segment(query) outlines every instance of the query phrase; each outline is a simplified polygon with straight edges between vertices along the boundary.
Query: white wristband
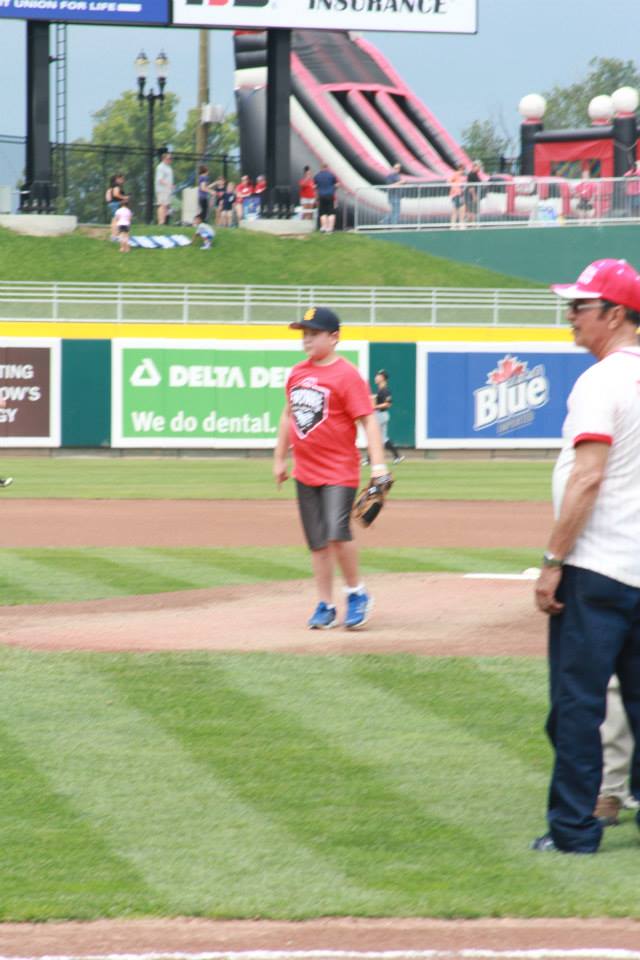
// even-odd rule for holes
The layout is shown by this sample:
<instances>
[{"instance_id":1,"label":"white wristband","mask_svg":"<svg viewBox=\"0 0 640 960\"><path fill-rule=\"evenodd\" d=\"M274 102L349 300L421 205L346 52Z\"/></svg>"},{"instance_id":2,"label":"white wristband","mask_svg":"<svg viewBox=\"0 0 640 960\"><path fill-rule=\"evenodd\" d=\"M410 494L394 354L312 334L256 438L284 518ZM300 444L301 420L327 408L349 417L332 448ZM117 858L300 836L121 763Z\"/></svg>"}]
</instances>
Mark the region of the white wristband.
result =
<instances>
[{"instance_id":1,"label":"white wristband","mask_svg":"<svg viewBox=\"0 0 640 960\"><path fill-rule=\"evenodd\" d=\"M372 470L377 470L381 469L386 470L387 468L386 464L382 463L383 464L372 464L370 468Z\"/></svg>"}]
</instances>

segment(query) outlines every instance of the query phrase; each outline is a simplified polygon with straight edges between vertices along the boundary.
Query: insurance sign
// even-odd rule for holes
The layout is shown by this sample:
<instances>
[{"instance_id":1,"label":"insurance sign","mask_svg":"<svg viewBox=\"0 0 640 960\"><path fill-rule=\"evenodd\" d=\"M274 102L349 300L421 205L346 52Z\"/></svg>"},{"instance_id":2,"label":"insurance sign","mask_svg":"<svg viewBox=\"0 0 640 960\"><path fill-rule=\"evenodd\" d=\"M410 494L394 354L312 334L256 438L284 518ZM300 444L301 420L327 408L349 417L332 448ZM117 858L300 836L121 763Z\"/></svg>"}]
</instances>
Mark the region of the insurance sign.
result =
<instances>
[{"instance_id":1,"label":"insurance sign","mask_svg":"<svg viewBox=\"0 0 640 960\"><path fill-rule=\"evenodd\" d=\"M267 448L275 447L279 422L285 399L284 388L289 369L305 357L298 344L290 341L237 341L113 340L112 345L112 446L127 448ZM341 354L357 366L364 378L368 379L368 344L354 342L341 345Z\"/></svg>"},{"instance_id":2,"label":"insurance sign","mask_svg":"<svg viewBox=\"0 0 640 960\"><path fill-rule=\"evenodd\" d=\"M477 0L173 0L173 23L180 25L224 27L282 28L446 33L471 34L477 32Z\"/></svg>"},{"instance_id":3,"label":"insurance sign","mask_svg":"<svg viewBox=\"0 0 640 960\"><path fill-rule=\"evenodd\" d=\"M0 17L35 20L60 21L76 23L126 24L153 24L166 25L169 21L169 0L0 0Z\"/></svg>"}]
</instances>

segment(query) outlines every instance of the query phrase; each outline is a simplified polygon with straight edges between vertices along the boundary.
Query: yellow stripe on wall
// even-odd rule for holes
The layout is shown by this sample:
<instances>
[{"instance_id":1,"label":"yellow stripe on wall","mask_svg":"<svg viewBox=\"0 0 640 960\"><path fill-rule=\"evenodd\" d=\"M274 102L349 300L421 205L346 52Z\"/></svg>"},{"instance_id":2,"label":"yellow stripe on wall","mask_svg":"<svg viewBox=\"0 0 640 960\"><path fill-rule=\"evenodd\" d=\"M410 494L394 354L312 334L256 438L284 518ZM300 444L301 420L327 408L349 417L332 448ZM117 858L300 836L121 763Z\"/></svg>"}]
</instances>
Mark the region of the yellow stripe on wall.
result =
<instances>
[{"instance_id":1,"label":"yellow stripe on wall","mask_svg":"<svg viewBox=\"0 0 640 960\"><path fill-rule=\"evenodd\" d=\"M0 324L0 335L20 338L41 337L58 337L62 339L112 339L119 338L188 340L193 339L272 340L298 340L301 332L289 330L286 325L202 324L165 324L94 322L17 322L5 321ZM342 339L392 343L461 341L478 342L519 341L557 343L571 342L570 330L565 327L513 326L429 326L357 325L343 324Z\"/></svg>"}]
</instances>

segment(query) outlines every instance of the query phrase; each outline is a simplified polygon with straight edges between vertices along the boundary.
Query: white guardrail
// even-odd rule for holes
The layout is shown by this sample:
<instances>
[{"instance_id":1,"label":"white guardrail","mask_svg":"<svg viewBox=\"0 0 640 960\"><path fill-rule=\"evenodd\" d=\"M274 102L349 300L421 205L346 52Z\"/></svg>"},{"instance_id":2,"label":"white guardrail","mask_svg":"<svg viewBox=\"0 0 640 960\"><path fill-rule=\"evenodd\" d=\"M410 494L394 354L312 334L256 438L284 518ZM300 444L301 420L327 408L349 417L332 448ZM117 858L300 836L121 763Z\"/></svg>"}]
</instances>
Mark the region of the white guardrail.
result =
<instances>
[{"instance_id":1,"label":"white guardrail","mask_svg":"<svg viewBox=\"0 0 640 960\"><path fill-rule=\"evenodd\" d=\"M454 188L447 182L432 183L408 180L391 185L367 186L356 190L354 210L354 229L360 231L394 230L473 229L492 227L562 226L568 224L581 226L636 222L640 219L640 177L577 179L550 177L517 176L490 179L477 183L463 182L459 188Z\"/></svg>"},{"instance_id":2,"label":"white guardrail","mask_svg":"<svg viewBox=\"0 0 640 960\"><path fill-rule=\"evenodd\" d=\"M546 289L518 289L413 287L273 286L90 283L0 282L0 321L53 322L177 323L284 324L300 318L308 306L321 304L335 309L343 322L352 324L445 325L463 324L548 326L561 324L565 318L562 303Z\"/></svg>"}]
</instances>

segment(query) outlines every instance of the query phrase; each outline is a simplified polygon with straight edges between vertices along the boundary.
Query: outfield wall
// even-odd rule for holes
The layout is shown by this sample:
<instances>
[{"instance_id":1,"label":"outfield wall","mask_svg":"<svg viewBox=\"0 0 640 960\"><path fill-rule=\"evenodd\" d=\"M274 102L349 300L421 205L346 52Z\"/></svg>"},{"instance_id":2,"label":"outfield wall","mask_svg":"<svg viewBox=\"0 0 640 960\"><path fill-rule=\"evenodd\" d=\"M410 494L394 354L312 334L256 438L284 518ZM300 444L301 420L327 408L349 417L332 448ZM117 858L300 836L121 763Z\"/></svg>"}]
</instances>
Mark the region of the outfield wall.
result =
<instances>
[{"instance_id":1,"label":"outfield wall","mask_svg":"<svg viewBox=\"0 0 640 960\"><path fill-rule=\"evenodd\" d=\"M7 402L0 410L0 448L257 449L274 447L287 370L301 359L299 334L280 326L103 324L86 322L57 324L5 323L0 348L0 394ZM344 326L340 348L371 383L378 368L387 369L394 399L390 433L397 445L422 449L522 449L557 447L568 389L591 359L572 345L567 331L556 328L386 327Z\"/></svg>"}]
</instances>

